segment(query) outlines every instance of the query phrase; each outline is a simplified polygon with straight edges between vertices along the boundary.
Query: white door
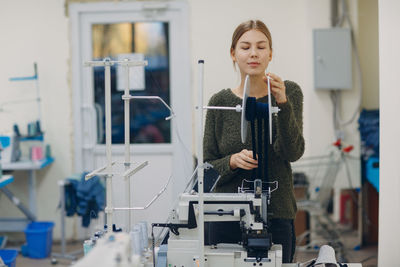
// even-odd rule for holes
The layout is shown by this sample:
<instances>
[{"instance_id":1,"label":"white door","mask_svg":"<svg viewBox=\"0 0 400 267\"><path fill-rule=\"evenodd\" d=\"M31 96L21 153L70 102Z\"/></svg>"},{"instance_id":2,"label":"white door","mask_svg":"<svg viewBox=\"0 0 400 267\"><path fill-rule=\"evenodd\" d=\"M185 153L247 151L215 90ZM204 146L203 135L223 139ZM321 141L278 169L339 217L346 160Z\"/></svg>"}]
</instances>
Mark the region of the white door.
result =
<instances>
[{"instance_id":1,"label":"white door","mask_svg":"<svg viewBox=\"0 0 400 267\"><path fill-rule=\"evenodd\" d=\"M186 180L192 172L192 132L191 117L192 111L190 81L187 5L183 2L118 2L114 3L70 4L72 48L72 58L75 152L75 172L90 171L105 165L104 96L104 71L102 67L90 68L84 67L83 62L91 60L101 60L106 57L116 60L128 56L146 59L149 64L144 69L131 68L130 79L136 84L132 86L131 95L154 95L159 96L172 107L177 116L171 121L166 121L165 117L169 116L169 111L161 103L147 100L133 100L130 107L131 157L133 161L148 161L149 165L131 178L132 206L145 206L161 188L172 174L172 181L165 195L146 211L136 211L133 215L133 222L144 220L151 222L164 220L177 194L182 191ZM112 67L111 74L113 160L123 161L124 153L124 121L122 92L123 81L122 76L116 67ZM127 206L123 180L117 177L113 180L113 207ZM114 213L114 221L121 227L126 227L126 212Z\"/></svg>"}]
</instances>

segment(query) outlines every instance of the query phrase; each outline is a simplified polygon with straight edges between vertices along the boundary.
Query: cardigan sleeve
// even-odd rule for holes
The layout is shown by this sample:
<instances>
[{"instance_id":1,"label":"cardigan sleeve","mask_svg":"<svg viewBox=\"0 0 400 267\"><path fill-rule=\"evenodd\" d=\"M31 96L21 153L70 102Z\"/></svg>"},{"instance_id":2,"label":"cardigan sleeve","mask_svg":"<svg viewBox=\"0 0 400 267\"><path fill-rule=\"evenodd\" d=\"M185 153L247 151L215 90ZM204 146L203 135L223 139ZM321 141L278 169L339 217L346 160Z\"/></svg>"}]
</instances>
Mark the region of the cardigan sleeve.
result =
<instances>
[{"instance_id":1,"label":"cardigan sleeve","mask_svg":"<svg viewBox=\"0 0 400 267\"><path fill-rule=\"evenodd\" d=\"M303 95L299 85L290 81L285 81L287 97L287 102L277 105L280 109L278 116L276 129L277 133L275 142L274 143L274 151L283 159L293 162L299 159L304 153L305 144L303 134Z\"/></svg>"},{"instance_id":2,"label":"cardigan sleeve","mask_svg":"<svg viewBox=\"0 0 400 267\"><path fill-rule=\"evenodd\" d=\"M213 167L221 176L218 185L221 185L233 179L235 175L238 171L238 169L234 170L230 169L230 162L231 154L227 155L223 155L219 150L219 148L216 134L217 122L218 119L216 110L208 110L206 115L206 119L204 133L203 146L204 158L204 162L210 163ZM222 106L221 105L215 95L210 99L208 106L212 106Z\"/></svg>"}]
</instances>

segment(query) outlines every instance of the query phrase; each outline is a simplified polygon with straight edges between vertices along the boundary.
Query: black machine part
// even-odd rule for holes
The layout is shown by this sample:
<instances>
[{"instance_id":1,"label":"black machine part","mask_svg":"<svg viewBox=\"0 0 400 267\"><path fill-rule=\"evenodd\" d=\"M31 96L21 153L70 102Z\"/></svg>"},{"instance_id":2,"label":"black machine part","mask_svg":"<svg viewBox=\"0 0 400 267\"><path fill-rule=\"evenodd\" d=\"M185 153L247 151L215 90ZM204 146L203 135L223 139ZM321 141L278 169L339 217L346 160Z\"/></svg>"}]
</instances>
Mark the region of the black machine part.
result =
<instances>
[{"instance_id":1,"label":"black machine part","mask_svg":"<svg viewBox=\"0 0 400 267\"><path fill-rule=\"evenodd\" d=\"M263 259L268 258L268 252L272 245L272 237L270 233L268 233L265 229L262 231L243 231L242 237L243 243L243 247L245 247L247 251L248 255L247 256L251 258L255 258L257 262L259 262Z\"/></svg>"}]
</instances>

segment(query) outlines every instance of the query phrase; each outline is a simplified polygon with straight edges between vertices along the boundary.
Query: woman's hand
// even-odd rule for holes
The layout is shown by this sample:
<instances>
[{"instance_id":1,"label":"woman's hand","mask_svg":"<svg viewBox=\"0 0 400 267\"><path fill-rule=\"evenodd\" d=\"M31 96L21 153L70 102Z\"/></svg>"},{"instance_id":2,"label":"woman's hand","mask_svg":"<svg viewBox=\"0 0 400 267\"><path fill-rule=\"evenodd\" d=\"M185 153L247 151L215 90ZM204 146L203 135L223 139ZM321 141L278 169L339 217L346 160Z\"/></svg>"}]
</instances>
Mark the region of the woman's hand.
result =
<instances>
[{"instance_id":1,"label":"woman's hand","mask_svg":"<svg viewBox=\"0 0 400 267\"><path fill-rule=\"evenodd\" d=\"M244 149L240 152L232 155L230 159L230 166L232 170L239 168L247 170L250 170L258 167L258 160L253 159L253 152L249 150L245 149Z\"/></svg>"},{"instance_id":2,"label":"woman's hand","mask_svg":"<svg viewBox=\"0 0 400 267\"><path fill-rule=\"evenodd\" d=\"M271 93L275 98L278 104L281 104L287 102L286 92L286 88L284 83L280 77L275 74L271 73L267 73L267 76L271 77L270 78ZM264 77L263 78L265 83L267 84L267 78L266 76Z\"/></svg>"}]
</instances>

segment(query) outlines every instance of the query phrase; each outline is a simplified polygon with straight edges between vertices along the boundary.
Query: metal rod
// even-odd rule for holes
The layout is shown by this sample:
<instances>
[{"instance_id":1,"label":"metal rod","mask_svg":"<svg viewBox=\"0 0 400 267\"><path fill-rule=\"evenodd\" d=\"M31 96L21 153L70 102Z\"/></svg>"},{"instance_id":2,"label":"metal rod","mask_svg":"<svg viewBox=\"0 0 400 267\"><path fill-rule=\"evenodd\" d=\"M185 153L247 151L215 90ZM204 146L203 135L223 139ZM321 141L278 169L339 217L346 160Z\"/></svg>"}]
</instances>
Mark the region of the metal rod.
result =
<instances>
[{"instance_id":1,"label":"metal rod","mask_svg":"<svg viewBox=\"0 0 400 267\"><path fill-rule=\"evenodd\" d=\"M129 98L125 98L124 101L124 110L125 130L125 165L128 165L129 168L130 160L130 152L129 148L130 140L130 120L129 122L130 116L130 102ZM125 71L125 82L126 80L124 96L129 96L129 68L126 64L126 66L123 66L123 67Z\"/></svg>"},{"instance_id":2,"label":"metal rod","mask_svg":"<svg viewBox=\"0 0 400 267\"><path fill-rule=\"evenodd\" d=\"M128 169L121 175L124 177L131 178L129 177L136 173L140 170L144 168L144 167L148 165L148 161L146 161L140 164L140 165L133 169Z\"/></svg>"},{"instance_id":3,"label":"metal rod","mask_svg":"<svg viewBox=\"0 0 400 267\"><path fill-rule=\"evenodd\" d=\"M198 126L196 133L197 137L197 147L198 169L198 176L199 210L199 222L198 226L199 232L198 231L199 247L199 267L205 267L204 246L204 203L203 192L204 190L203 185L204 175L203 152L203 140L202 136L203 128L203 108L198 108L197 116ZM198 64L199 72L199 77L198 100L198 107L203 107L203 90L204 68L204 60L199 60Z\"/></svg>"},{"instance_id":4,"label":"metal rod","mask_svg":"<svg viewBox=\"0 0 400 267\"><path fill-rule=\"evenodd\" d=\"M42 120L41 111L41 102L40 91L38 77L37 64L38 63L34 62L34 77L36 77L35 81L36 93L37 97L38 115L38 120L41 124L42 123L41 118ZM41 125L41 128L43 131L42 126L44 125Z\"/></svg>"},{"instance_id":5,"label":"metal rod","mask_svg":"<svg viewBox=\"0 0 400 267\"><path fill-rule=\"evenodd\" d=\"M267 76L268 98L268 124L266 125L264 130L269 132L269 141L272 146L272 108L271 91L270 82L270 78L271 77ZM267 147L267 138L265 141Z\"/></svg>"},{"instance_id":6,"label":"metal rod","mask_svg":"<svg viewBox=\"0 0 400 267\"><path fill-rule=\"evenodd\" d=\"M111 147L112 137L111 126L112 128L111 121L111 70L110 72L111 63L109 58L104 60L105 66L104 65L105 71L105 103L106 135L106 150L107 166L106 171L107 169L106 182L106 201L107 205L105 210L107 217L107 231L112 232L113 225L112 222L112 175L110 174L112 169L112 154Z\"/></svg>"},{"instance_id":7,"label":"metal rod","mask_svg":"<svg viewBox=\"0 0 400 267\"><path fill-rule=\"evenodd\" d=\"M130 99L128 98L123 100L124 102L124 112L125 134L125 160L124 164L125 168L125 171L128 171L130 167ZM125 87L124 96L130 96L129 88L130 90L129 77L129 67L126 63L123 67L125 72ZM124 179L126 193L128 205L129 208L131 208L131 187L130 176L128 176L127 179ZM132 212L130 209L128 212L127 224L126 229L129 233L131 229L131 222ZM124 60L127 62L130 60L126 59Z\"/></svg>"},{"instance_id":8,"label":"metal rod","mask_svg":"<svg viewBox=\"0 0 400 267\"><path fill-rule=\"evenodd\" d=\"M197 182L195 178L195 174L197 173L198 167L197 165L191 176L189 179L189 181L186 186L184 191L182 192L187 192L191 190L192 189L195 182Z\"/></svg>"},{"instance_id":9,"label":"metal rod","mask_svg":"<svg viewBox=\"0 0 400 267\"><path fill-rule=\"evenodd\" d=\"M238 111L236 110L240 109L239 113L240 112L242 111L242 108L240 107L231 107L215 106L203 106L203 109L221 110L229 110Z\"/></svg>"},{"instance_id":10,"label":"metal rod","mask_svg":"<svg viewBox=\"0 0 400 267\"><path fill-rule=\"evenodd\" d=\"M24 206L20 200L16 197L14 195L11 191L9 191L7 187L2 187L4 188L0 188L0 192L3 192L10 201L19 208L30 221L36 221L36 215L26 207Z\"/></svg>"},{"instance_id":11,"label":"metal rod","mask_svg":"<svg viewBox=\"0 0 400 267\"><path fill-rule=\"evenodd\" d=\"M172 177L172 175L171 175L168 180L166 184L151 200L148 204L143 207L116 207L112 209L116 211L131 210L129 211L136 210L144 210L151 206L154 202L156 200L164 193L170 182Z\"/></svg>"},{"instance_id":12,"label":"metal rod","mask_svg":"<svg viewBox=\"0 0 400 267\"><path fill-rule=\"evenodd\" d=\"M111 149L112 143L112 138L111 105L111 66L115 64L119 64L125 67L126 75L126 83L125 94L127 97L122 97L125 101L125 141L128 145L125 149L125 171L124 176L128 177L136 171L129 171L130 160L129 149L129 138L130 140L129 132L130 128L129 121L129 67L134 66L146 66L148 61L130 61L126 59L122 61L111 61L110 58L106 58L102 61L88 61L84 63L84 66L104 66L105 76L105 117L106 125L105 123L106 135L106 154L107 164L105 169L106 171L106 205L105 209L107 224L107 231L111 233L113 224L112 221L113 220L112 215L113 211L112 202L112 179L113 175L112 170L112 153ZM85 177L88 179L99 172L95 171ZM128 191L128 200L130 203L130 191ZM129 181L128 183L127 190L130 189ZM129 221L131 216L129 214Z\"/></svg>"},{"instance_id":13,"label":"metal rod","mask_svg":"<svg viewBox=\"0 0 400 267\"><path fill-rule=\"evenodd\" d=\"M35 187L36 189L36 174L35 170L31 169L28 171L29 179L29 211L36 217L32 220L35 221L36 219L37 211L36 192Z\"/></svg>"},{"instance_id":14,"label":"metal rod","mask_svg":"<svg viewBox=\"0 0 400 267\"><path fill-rule=\"evenodd\" d=\"M66 251L65 229L65 218L66 214L65 203L65 185L64 181L59 181L60 197L61 213L61 251L62 255L65 255Z\"/></svg>"},{"instance_id":15,"label":"metal rod","mask_svg":"<svg viewBox=\"0 0 400 267\"><path fill-rule=\"evenodd\" d=\"M69 184L70 183L66 180L59 180L58 183L60 191L60 199L61 219L60 217L61 225L61 253L52 253L51 256L55 258L62 258L70 260L76 260L77 256L75 255L81 254L82 250L80 249L78 250L67 254L66 249L65 225L65 218L66 214L65 203L65 186Z\"/></svg>"},{"instance_id":16,"label":"metal rod","mask_svg":"<svg viewBox=\"0 0 400 267\"><path fill-rule=\"evenodd\" d=\"M94 177L95 176L99 173L103 171L107 168L107 164L106 166L103 166L91 172L86 175L85 176L85 180L87 180ZM116 162L112 162L111 165L112 166L116 164Z\"/></svg>"},{"instance_id":17,"label":"metal rod","mask_svg":"<svg viewBox=\"0 0 400 267\"><path fill-rule=\"evenodd\" d=\"M270 147L268 143L269 137L270 137L269 126L269 116L263 120L264 124L264 135L265 133L264 140L264 162L263 161L265 179L264 181L268 183L269 181L269 171L268 173L269 167L269 151Z\"/></svg>"},{"instance_id":18,"label":"metal rod","mask_svg":"<svg viewBox=\"0 0 400 267\"><path fill-rule=\"evenodd\" d=\"M125 65L132 66L147 66L149 62L145 61L112 61L108 58L107 58L103 61L86 61L84 64L84 66L102 66L109 65L111 66L115 64Z\"/></svg>"},{"instance_id":19,"label":"metal rod","mask_svg":"<svg viewBox=\"0 0 400 267\"><path fill-rule=\"evenodd\" d=\"M157 96L134 96L130 95L126 96L125 95L121 98L124 99L155 99L161 101L164 106L169 109L169 110L171 114L170 116L165 119L168 120L175 116L175 114L173 110L161 97Z\"/></svg>"},{"instance_id":20,"label":"metal rod","mask_svg":"<svg viewBox=\"0 0 400 267\"><path fill-rule=\"evenodd\" d=\"M338 20L339 22L338 15L338 0L332 0L330 1L331 11L331 16L330 18L331 22L331 26L333 27L337 26Z\"/></svg>"}]
</instances>

